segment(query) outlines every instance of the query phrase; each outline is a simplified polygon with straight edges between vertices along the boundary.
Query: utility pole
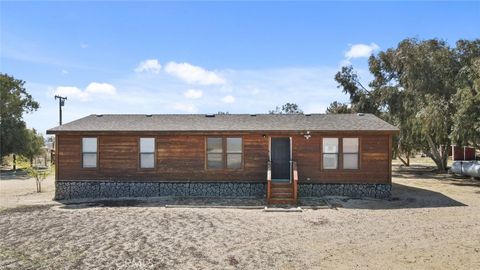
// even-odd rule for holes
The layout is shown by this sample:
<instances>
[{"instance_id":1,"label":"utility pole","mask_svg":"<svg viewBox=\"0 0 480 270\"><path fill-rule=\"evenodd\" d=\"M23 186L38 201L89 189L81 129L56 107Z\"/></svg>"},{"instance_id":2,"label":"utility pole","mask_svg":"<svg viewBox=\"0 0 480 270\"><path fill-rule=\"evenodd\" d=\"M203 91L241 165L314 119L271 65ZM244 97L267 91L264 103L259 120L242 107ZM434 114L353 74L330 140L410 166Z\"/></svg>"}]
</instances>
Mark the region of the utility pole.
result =
<instances>
[{"instance_id":1,"label":"utility pole","mask_svg":"<svg viewBox=\"0 0 480 270\"><path fill-rule=\"evenodd\" d=\"M62 125L62 107L64 106L65 102L66 99L67 101L67 97L63 97L58 95L55 95L55 100L59 99L59 125Z\"/></svg>"}]
</instances>

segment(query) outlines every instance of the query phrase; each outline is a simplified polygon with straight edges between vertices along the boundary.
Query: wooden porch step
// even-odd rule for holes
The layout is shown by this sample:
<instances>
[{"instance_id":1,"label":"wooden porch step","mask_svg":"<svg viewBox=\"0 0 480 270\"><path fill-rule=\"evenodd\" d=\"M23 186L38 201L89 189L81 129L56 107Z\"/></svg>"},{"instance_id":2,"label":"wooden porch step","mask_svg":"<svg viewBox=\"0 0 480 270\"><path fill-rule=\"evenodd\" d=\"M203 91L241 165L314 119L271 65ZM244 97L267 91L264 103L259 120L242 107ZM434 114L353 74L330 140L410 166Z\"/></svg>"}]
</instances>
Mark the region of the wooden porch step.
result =
<instances>
[{"instance_id":1,"label":"wooden porch step","mask_svg":"<svg viewBox=\"0 0 480 270\"><path fill-rule=\"evenodd\" d=\"M281 191L292 191L293 189L293 187L272 187L271 190L274 191L272 190Z\"/></svg>"},{"instance_id":2,"label":"wooden porch step","mask_svg":"<svg viewBox=\"0 0 480 270\"><path fill-rule=\"evenodd\" d=\"M293 184L289 183L274 183L272 182L271 184L272 188L276 188L274 187L281 188L293 188Z\"/></svg>"},{"instance_id":3,"label":"wooden porch step","mask_svg":"<svg viewBox=\"0 0 480 270\"><path fill-rule=\"evenodd\" d=\"M295 204L296 202L294 199L294 190L293 183L278 183L272 182L271 185L271 196L268 202L271 206L276 204L280 205L285 204Z\"/></svg>"},{"instance_id":4,"label":"wooden porch step","mask_svg":"<svg viewBox=\"0 0 480 270\"><path fill-rule=\"evenodd\" d=\"M270 191L275 192L293 192L293 188L277 188L275 187L270 189L272 190Z\"/></svg>"},{"instance_id":5,"label":"wooden porch step","mask_svg":"<svg viewBox=\"0 0 480 270\"><path fill-rule=\"evenodd\" d=\"M273 193L271 194L271 198L292 198L293 200L293 193L291 192L289 193Z\"/></svg>"}]
</instances>

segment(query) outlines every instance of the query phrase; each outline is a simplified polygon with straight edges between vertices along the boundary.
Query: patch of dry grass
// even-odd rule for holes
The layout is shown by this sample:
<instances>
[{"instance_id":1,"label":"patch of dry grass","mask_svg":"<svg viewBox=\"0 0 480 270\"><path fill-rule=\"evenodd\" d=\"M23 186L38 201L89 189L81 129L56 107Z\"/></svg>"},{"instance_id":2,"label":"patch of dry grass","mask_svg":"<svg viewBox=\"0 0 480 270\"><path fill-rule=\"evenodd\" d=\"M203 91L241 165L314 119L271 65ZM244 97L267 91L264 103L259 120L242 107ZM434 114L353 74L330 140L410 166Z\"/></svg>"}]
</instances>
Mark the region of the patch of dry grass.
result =
<instances>
[{"instance_id":1,"label":"patch of dry grass","mask_svg":"<svg viewBox=\"0 0 480 270\"><path fill-rule=\"evenodd\" d=\"M410 164L414 166L417 165L417 166L421 166L434 167L431 169L434 169L436 165L434 161L429 157L422 157L418 155L419 156L417 156L410 158ZM393 165L403 165L403 163L398 159L393 159L392 162ZM453 161L449 158L447 161L447 166L449 167L452 165Z\"/></svg>"}]
</instances>

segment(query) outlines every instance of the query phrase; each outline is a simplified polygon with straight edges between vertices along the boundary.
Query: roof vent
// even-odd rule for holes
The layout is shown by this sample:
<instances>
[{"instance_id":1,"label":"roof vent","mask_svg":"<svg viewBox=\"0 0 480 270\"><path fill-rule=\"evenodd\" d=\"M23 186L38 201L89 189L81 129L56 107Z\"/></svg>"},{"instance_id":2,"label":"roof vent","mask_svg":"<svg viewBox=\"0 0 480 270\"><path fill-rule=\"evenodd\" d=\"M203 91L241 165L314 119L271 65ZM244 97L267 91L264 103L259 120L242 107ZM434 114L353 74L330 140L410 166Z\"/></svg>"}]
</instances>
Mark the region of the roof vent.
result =
<instances>
[{"instance_id":1,"label":"roof vent","mask_svg":"<svg viewBox=\"0 0 480 270\"><path fill-rule=\"evenodd\" d=\"M255 114L250 114L250 116L254 117L258 115Z\"/></svg>"},{"instance_id":2,"label":"roof vent","mask_svg":"<svg viewBox=\"0 0 480 270\"><path fill-rule=\"evenodd\" d=\"M103 114L97 114L96 117L103 117Z\"/></svg>"},{"instance_id":3,"label":"roof vent","mask_svg":"<svg viewBox=\"0 0 480 270\"><path fill-rule=\"evenodd\" d=\"M210 118L215 117L215 114L206 114L205 117L209 117Z\"/></svg>"},{"instance_id":4,"label":"roof vent","mask_svg":"<svg viewBox=\"0 0 480 270\"><path fill-rule=\"evenodd\" d=\"M144 116L148 117L152 117L152 114L147 114Z\"/></svg>"},{"instance_id":5,"label":"roof vent","mask_svg":"<svg viewBox=\"0 0 480 270\"><path fill-rule=\"evenodd\" d=\"M366 114L362 113L357 113L357 116L364 116Z\"/></svg>"}]
</instances>

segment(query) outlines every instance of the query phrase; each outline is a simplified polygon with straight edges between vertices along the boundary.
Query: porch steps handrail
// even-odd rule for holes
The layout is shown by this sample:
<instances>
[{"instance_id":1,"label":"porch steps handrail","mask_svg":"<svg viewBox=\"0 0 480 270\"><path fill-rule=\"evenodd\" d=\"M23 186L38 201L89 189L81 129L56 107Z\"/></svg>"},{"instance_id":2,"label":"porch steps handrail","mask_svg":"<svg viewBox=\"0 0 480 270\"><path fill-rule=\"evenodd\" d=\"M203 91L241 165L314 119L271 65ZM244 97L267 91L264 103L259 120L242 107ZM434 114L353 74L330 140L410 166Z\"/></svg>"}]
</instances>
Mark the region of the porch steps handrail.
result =
<instances>
[{"instance_id":1,"label":"porch steps handrail","mask_svg":"<svg viewBox=\"0 0 480 270\"><path fill-rule=\"evenodd\" d=\"M270 200L271 198L271 179L272 181L271 172L271 161L268 161L267 164L267 200Z\"/></svg>"},{"instance_id":2,"label":"porch steps handrail","mask_svg":"<svg viewBox=\"0 0 480 270\"><path fill-rule=\"evenodd\" d=\"M298 197L297 193L298 187L298 172L297 163L296 161L292 161L292 165L293 183L293 198L295 202L297 201L297 197Z\"/></svg>"}]
</instances>

